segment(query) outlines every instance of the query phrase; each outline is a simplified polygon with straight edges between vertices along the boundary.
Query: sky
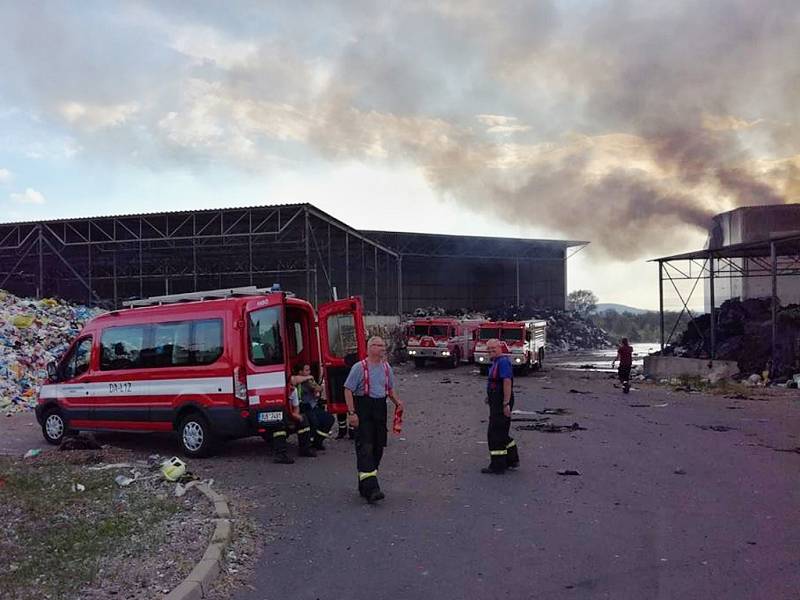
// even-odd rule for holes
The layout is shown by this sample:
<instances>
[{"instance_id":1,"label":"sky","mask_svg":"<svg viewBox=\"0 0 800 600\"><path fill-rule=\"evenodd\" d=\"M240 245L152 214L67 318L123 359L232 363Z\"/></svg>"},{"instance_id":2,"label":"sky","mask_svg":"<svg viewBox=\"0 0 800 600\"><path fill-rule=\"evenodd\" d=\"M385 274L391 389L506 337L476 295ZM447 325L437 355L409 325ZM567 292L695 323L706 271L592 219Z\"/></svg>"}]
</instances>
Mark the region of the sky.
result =
<instances>
[{"instance_id":1,"label":"sky","mask_svg":"<svg viewBox=\"0 0 800 600\"><path fill-rule=\"evenodd\" d=\"M392 2L281 1L23 2L0 0L0 221L284 203L309 202L358 228L579 240L592 242L569 260L569 289L591 289L604 301L655 309L658 304L657 268L647 259L703 247L711 216L735 207L800 201L800 4L793 0L716 0L667 2L579 0ZM666 307L678 307L677 296L670 295Z\"/></svg>"}]
</instances>

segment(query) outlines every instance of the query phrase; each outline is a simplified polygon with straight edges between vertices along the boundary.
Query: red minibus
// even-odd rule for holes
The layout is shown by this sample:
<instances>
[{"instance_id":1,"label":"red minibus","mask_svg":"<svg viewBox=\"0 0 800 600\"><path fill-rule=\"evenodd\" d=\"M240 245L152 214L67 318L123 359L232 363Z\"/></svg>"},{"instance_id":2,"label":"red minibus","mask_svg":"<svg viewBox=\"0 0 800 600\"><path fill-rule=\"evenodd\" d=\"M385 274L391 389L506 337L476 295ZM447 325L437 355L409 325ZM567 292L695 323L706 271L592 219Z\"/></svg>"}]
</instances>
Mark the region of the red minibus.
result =
<instances>
[{"instance_id":1,"label":"red minibus","mask_svg":"<svg viewBox=\"0 0 800 600\"><path fill-rule=\"evenodd\" d=\"M361 301L354 297L323 304L316 312L310 303L273 287L267 291L253 287L156 297L130 303L131 308L109 312L90 320L58 363L48 364L48 379L39 391L36 415L47 443L59 444L65 434L80 431L130 431L145 432L176 431L184 454L194 457L210 455L217 441L256 435L268 436L273 428L281 426L288 399L288 377L294 364L309 363L314 373L325 380L329 412L347 412L342 388L350 366L366 356L366 334Z\"/></svg>"}]
</instances>

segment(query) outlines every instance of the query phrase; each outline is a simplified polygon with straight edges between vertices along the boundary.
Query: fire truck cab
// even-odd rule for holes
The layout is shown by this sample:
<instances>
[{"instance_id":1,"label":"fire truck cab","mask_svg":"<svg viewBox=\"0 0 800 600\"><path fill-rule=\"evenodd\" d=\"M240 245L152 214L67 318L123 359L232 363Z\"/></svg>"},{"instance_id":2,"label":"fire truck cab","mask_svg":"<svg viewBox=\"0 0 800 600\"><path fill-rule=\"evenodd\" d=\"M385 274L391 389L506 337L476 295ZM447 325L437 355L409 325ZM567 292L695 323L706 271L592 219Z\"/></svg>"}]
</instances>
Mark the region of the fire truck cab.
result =
<instances>
[{"instance_id":1,"label":"fire truck cab","mask_svg":"<svg viewBox=\"0 0 800 600\"><path fill-rule=\"evenodd\" d=\"M253 287L156 297L129 303L130 308L107 313L90 320L58 363L48 364L48 379L39 391L36 415L47 443L59 444L66 433L79 430L156 432L176 430L184 454L195 457L211 454L217 441L256 435L268 436L271 429L281 426L288 400L288 379L293 365L309 363L315 376L324 378L328 410L333 413L346 412L343 384L351 365L366 356L366 338L361 301L354 297L322 305L316 312L311 304L275 287L266 290Z\"/></svg>"},{"instance_id":2,"label":"fire truck cab","mask_svg":"<svg viewBox=\"0 0 800 600\"><path fill-rule=\"evenodd\" d=\"M410 325L408 337L407 350L409 357L413 359L416 367L421 368L425 365L427 360L434 360L444 364L451 368L455 368L461 363L473 362L475 335L478 328L484 321L480 319L465 319L428 317L415 319Z\"/></svg>"},{"instance_id":3,"label":"fire truck cab","mask_svg":"<svg viewBox=\"0 0 800 600\"><path fill-rule=\"evenodd\" d=\"M501 341L503 354L509 358L516 372L524 373L540 368L543 363L546 343L546 332L547 322L543 320L485 322L479 328L475 351L475 361L479 366L481 374L487 374L491 359L488 354L486 344L489 339L497 339Z\"/></svg>"}]
</instances>

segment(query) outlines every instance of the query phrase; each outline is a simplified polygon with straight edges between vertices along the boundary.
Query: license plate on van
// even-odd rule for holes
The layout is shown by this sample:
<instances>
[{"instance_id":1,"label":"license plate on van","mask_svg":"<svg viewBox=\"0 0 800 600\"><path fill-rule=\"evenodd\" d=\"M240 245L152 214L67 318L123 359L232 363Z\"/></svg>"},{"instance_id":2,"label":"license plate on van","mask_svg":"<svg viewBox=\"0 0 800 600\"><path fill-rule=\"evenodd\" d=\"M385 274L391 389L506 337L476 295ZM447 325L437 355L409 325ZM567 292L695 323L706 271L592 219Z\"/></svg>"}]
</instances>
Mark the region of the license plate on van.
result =
<instances>
[{"instance_id":1,"label":"license plate on van","mask_svg":"<svg viewBox=\"0 0 800 600\"><path fill-rule=\"evenodd\" d=\"M263 412L258 414L258 422L263 423L267 423L278 422L282 420L283 416L282 412Z\"/></svg>"}]
</instances>

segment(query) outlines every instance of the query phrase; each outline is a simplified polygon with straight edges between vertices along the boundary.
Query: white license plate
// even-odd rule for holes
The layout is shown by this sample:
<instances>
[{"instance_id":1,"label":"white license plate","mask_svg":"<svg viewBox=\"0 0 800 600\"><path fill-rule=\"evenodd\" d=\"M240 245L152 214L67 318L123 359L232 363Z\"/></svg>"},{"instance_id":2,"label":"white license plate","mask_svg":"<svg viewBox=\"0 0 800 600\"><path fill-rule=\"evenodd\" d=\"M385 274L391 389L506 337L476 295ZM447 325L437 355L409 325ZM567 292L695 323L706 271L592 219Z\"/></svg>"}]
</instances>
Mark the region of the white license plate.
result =
<instances>
[{"instance_id":1,"label":"white license plate","mask_svg":"<svg viewBox=\"0 0 800 600\"><path fill-rule=\"evenodd\" d=\"M273 422L277 422L282 420L283 416L282 412L263 412L258 414L258 421L265 423Z\"/></svg>"}]
</instances>

